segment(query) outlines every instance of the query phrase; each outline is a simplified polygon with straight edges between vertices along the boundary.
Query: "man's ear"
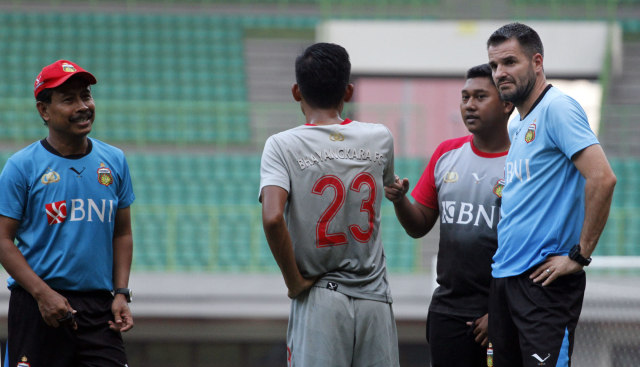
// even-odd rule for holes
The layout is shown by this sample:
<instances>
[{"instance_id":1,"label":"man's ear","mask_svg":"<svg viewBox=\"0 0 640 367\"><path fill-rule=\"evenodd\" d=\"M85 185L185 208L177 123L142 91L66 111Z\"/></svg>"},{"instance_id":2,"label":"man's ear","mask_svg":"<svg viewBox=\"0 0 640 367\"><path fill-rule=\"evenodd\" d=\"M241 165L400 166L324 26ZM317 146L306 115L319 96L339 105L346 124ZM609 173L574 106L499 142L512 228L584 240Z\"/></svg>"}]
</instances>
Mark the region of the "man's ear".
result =
<instances>
[{"instance_id":1,"label":"man's ear","mask_svg":"<svg viewBox=\"0 0 640 367\"><path fill-rule=\"evenodd\" d=\"M532 61L535 73L542 73L543 71L543 56L539 53L537 53L533 55Z\"/></svg>"},{"instance_id":2,"label":"man's ear","mask_svg":"<svg viewBox=\"0 0 640 367\"><path fill-rule=\"evenodd\" d=\"M345 93L343 100L345 102L349 102L353 96L354 89L354 85L355 84L349 83L346 88Z\"/></svg>"},{"instance_id":3,"label":"man's ear","mask_svg":"<svg viewBox=\"0 0 640 367\"><path fill-rule=\"evenodd\" d=\"M49 119L49 115L48 110L49 104L46 103L41 101L37 101L36 104L37 109L42 119L47 123Z\"/></svg>"},{"instance_id":4,"label":"man's ear","mask_svg":"<svg viewBox=\"0 0 640 367\"><path fill-rule=\"evenodd\" d=\"M295 83L292 85L291 92L293 97L295 101L300 102L302 101L302 96L299 87L297 83Z\"/></svg>"}]
</instances>

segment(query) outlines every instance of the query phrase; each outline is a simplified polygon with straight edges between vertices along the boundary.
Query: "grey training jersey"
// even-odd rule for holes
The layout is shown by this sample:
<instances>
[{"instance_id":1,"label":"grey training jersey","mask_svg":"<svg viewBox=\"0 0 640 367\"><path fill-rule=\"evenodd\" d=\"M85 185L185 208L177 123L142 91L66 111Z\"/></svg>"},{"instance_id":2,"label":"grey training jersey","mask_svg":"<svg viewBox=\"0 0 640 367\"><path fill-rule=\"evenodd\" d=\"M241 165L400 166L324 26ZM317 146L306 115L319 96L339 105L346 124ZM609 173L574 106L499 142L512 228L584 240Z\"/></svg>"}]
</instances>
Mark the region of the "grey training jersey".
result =
<instances>
[{"instance_id":1,"label":"grey training jersey","mask_svg":"<svg viewBox=\"0 0 640 367\"><path fill-rule=\"evenodd\" d=\"M473 144L473 135L447 140L439 145L412 193L417 202L440 212L440 237L437 264L437 281L439 286L434 292L430 307L431 311L452 315L468 317L478 317L488 312L488 296L491 279L491 267L492 259L497 247L497 227L500 217L499 209L502 190L504 183L504 163L508 152L494 153L485 153L476 149Z\"/></svg>"},{"instance_id":2,"label":"grey training jersey","mask_svg":"<svg viewBox=\"0 0 640 367\"><path fill-rule=\"evenodd\" d=\"M323 126L303 125L271 136L266 142L262 157L260 193L263 187L273 185L284 188L289 194L285 215L298 267L304 277L322 276L317 285L326 287L331 281L333 289L353 297L389 302L391 298L386 277L386 262L380 235L380 208L384 193L384 186L394 182L393 157L393 137L384 125L346 120L341 124Z\"/></svg>"}]
</instances>

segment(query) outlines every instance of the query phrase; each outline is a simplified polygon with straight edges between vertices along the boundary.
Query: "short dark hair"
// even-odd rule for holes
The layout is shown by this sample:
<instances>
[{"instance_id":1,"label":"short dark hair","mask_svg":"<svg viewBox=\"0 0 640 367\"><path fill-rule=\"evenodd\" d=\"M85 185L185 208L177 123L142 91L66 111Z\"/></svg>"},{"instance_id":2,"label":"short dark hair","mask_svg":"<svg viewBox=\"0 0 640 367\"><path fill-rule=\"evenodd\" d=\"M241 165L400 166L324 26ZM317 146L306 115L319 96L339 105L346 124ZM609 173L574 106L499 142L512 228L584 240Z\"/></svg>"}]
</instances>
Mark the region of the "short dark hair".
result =
<instances>
[{"instance_id":1,"label":"short dark hair","mask_svg":"<svg viewBox=\"0 0 640 367\"><path fill-rule=\"evenodd\" d=\"M466 79L477 78L483 77L489 79L493 86L496 87L495 82L492 75L492 70L489 64L483 64L472 67L466 71ZM498 95L500 100L504 101L500 93L498 91ZM510 111L508 115L510 116L513 111L515 107L513 107Z\"/></svg>"},{"instance_id":2,"label":"short dark hair","mask_svg":"<svg viewBox=\"0 0 640 367\"><path fill-rule=\"evenodd\" d=\"M467 70L466 75L466 79L481 77L489 78L491 82L495 87L495 83L492 76L492 70L489 64L483 64L475 66Z\"/></svg>"},{"instance_id":3,"label":"short dark hair","mask_svg":"<svg viewBox=\"0 0 640 367\"><path fill-rule=\"evenodd\" d=\"M52 101L52 97L54 89L52 88L46 88L39 92L36 97L36 101L39 102L46 103L44 104L50 105ZM47 121L42 118L43 121L45 126L49 126L48 125Z\"/></svg>"},{"instance_id":4,"label":"short dark hair","mask_svg":"<svg viewBox=\"0 0 640 367\"><path fill-rule=\"evenodd\" d=\"M295 67L296 81L303 97L310 106L317 108L333 108L339 106L343 99L350 77L351 65L348 53L342 46L330 43L317 43L310 46L300 55L296 58Z\"/></svg>"},{"instance_id":5,"label":"short dark hair","mask_svg":"<svg viewBox=\"0 0 640 367\"><path fill-rule=\"evenodd\" d=\"M53 88L48 88L41 91L40 91L36 97L36 101L45 103L49 104L52 102Z\"/></svg>"},{"instance_id":6,"label":"short dark hair","mask_svg":"<svg viewBox=\"0 0 640 367\"><path fill-rule=\"evenodd\" d=\"M537 32L525 24L514 22L503 26L496 30L489 38L487 42L487 47L500 44L514 37L519 43L527 55L530 57L537 53L544 56L544 51L542 42Z\"/></svg>"}]
</instances>

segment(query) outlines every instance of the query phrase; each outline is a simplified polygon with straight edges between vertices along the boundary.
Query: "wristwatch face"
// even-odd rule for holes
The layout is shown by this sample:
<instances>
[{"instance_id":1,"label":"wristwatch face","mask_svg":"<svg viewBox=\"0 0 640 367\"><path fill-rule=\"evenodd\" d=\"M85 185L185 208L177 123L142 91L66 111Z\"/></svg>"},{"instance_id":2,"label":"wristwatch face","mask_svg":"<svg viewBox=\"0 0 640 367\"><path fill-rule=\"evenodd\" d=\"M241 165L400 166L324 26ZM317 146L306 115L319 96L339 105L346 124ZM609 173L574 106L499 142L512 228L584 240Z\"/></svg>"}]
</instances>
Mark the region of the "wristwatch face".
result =
<instances>
[{"instance_id":1,"label":"wristwatch face","mask_svg":"<svg viewBox=\"0 0 640 367\"><path fill-rule=\"evenodd\" d=\"M127 302L131 302L133 297L133 294L131 289L127 288L120 288L115 291L115 294L121 294L125 295Z\"/></svg>"}]
</instances>

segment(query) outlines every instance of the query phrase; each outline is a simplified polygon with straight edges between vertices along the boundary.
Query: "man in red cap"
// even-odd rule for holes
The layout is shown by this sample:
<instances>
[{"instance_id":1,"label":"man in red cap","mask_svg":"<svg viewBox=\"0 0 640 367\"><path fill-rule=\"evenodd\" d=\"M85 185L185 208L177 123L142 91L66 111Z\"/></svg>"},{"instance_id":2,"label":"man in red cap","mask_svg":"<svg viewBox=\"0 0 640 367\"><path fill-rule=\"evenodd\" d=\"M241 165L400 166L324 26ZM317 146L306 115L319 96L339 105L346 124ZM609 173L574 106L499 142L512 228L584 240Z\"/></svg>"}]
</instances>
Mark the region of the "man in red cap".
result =
<instances>
[{"instance_id":1,"label":"man in red cap","mask_svg":"<svg viewBox=\"0 0 640 367\"><path fill-rule=\"evenodd\" d=\"M60 60L43 68L33 84L37 110L48 129L47 137L20 150L8 160L0 175L0 246L0 262L9 274L8 285L11 292L8 316L8 343L5 366L59 366L86 365L124 367L127 361L121 333L133 327L133 319L128 304L131 300L131 292L128 286L133 246L129 205L135 200L128 166L122 150L88 137L95 118L95 106L90 87L97 82L93 75L71 61Z\"/></svg>"}]
</instances>

